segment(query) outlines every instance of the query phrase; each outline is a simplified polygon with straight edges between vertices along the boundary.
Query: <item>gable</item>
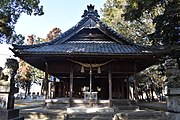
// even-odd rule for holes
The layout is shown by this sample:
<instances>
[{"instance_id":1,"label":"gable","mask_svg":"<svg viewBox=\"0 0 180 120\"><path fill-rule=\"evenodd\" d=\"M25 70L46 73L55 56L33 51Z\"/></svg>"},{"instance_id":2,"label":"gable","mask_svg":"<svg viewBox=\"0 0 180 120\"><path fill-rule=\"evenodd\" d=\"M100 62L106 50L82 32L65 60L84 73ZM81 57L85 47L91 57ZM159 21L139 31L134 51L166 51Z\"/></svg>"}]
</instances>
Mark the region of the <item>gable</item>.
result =
<instances>
[{"instance_id":1,"label":"gable","mask_svg":"<svg viewBox=\"0 0 180 120\"><path fill-rule=\"evenodd\" d=\"M97 41L97 40L109 42L114 42L118 44L132 44L129 40L112 29L99 19L94 17L95 16L91 16L89 17L83 18L79 23L64 33L58 38L52 41L51 43L54 44L62 44L68 41L77 42L79 38L79 43L80 41L84 42L87 42L88 40L94 42L92 41Z\"/></svg>"},{"instance_id":2,"label":"gable","mask_svg":"<svg viewBox=\"0 0 180 120\"><path fill-rule=\"evenodd\" d=\"M113 39L105 34L97 28L93 28L89 29L90 28L85 28L81 30L80 31L70 38L63 42L63 44L68 43L83 43L81 44L86 43L90 43L94 44L99 43L113 43L122 44L119 40L118 42ZM55 43L58 44L58 43L59 42Z\"/></svg>"}]
</instances>

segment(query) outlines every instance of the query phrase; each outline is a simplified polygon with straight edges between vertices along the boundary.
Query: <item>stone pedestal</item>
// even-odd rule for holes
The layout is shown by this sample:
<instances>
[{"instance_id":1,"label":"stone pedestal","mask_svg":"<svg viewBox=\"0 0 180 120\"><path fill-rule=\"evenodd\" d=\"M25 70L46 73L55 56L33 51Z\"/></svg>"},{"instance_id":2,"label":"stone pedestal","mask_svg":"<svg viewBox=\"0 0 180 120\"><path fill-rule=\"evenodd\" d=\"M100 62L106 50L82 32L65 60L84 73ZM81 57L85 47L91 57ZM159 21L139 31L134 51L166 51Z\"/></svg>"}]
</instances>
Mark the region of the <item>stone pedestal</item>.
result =
<instances>
[{"instance_id":1,"label":"stone pedestal","mask_svg":"<svg viewBox=\"0 0 180 120\"><path fill-rule=\"evenodd\" d=\"M176 113L168 112L164 112L163 117L162 115L162 120L179 120L180 118L180 113Z\"/></svg>"},{"instance_id":2,"label":"stone pedestal","mask_svg":"<svg viewBox=\"0 0 180 120\"><path fill-rule=\"evenodd\" d=\"M177 61L177 59L173 59L169 57L165 60L165 63L164 64L166 76L167 80L166 79L167 83L166 84L168 89L167 90L167 108L168 110L174 112L178 112L179 114L180 110L180 71Z\"/></svg>"},{"instance_id":3,"label":"stone pedestal","mask_svg":"<svg viewBox=\"0 0 180 120\"><path fill-rule=\"evenodd\" d=\"M10 91L10 86L1 86L0 84L0 109L7 109L8 101L8 99Z\"/></svg>"},{"instance_id":4,"label":"stone pedestal","mask_svg":"<svg viewBox=\"0 0 180 120\"><path fill-rule=\"evenodd\" d=\"M167 109L170 111L176 112L180 112L180 96L168 96L167 101Z\"/></svg>"},{"instance_id":5,"label":"stone pedestal","mask_svg":"<svg viewBox=\"0 0 180 120\"><path fill-rule=\"evenodd\" d=\"M180 110L180 88L168 88L167 97L168 95L167 100L167 109L170 111L174 112L178 112L179 114Z\"/></svg>"},{"instance_id":6,"label":"stone pedestal","mask_svg":"<svg viewBox=\"0 0 180 120\"><path fill-rule=\"evenodd\" d=\"M19 109L11 109L9 110L1 110L0 115L0 120L10 120L8 119L15 120L24 120L24 118L19 116Z\"/></svg>"}]
</instances>

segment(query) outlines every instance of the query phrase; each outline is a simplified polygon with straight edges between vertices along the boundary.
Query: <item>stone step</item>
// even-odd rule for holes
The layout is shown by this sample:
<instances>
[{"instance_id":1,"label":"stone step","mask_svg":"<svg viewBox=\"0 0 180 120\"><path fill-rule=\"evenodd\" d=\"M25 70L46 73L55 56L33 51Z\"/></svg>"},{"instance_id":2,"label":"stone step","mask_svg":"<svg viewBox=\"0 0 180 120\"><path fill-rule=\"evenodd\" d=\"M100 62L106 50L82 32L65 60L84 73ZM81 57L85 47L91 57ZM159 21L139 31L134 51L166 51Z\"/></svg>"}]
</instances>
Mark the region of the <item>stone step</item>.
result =
<instances>
[{"instance_id":1,"label":"stone step","mask_svg":"<svg viewBox=\"0 0 180 120\"><path fill-rule=\"evenodd\" d=\"M69 99L65 98L67 99L60 98L58 99L47 99L45 100L46 108L55 109L59 109L67 107L69 107ZM81 107L79 106L84 107L88 107L90 106L90 102L89 100L79 99L73 99L72 102L72 104L73 102L72 107ZM92 107L93 106L100 106L102 107L109 106L109 100L96 100L98 101L93 101Z\"/></svg>"},{"instance_id":2,"label":"stone step","mask_svg":"<svg viewBox=\"0 0 180 120\"><path fill-rule=\"evenodd\" d=\"M150 118L146 117L148 118L128 118L128 120L164 120L161 118L152 118L154 117Z\"/></svg>"},{"instance_id":3,"label":"stone step","mask_svg":"<svg viewBox=\"0 0 180 120\"><path fill-rule=\"evenodd\" d=\"M119 100L114 100L112 101L113 107L115 110L115 111L122 110L133 110L138 109L138 107L136 101L127 99L123 99Z\"/></svg>"},{"instance_id":4,"label":"stone step","mask_svg":"<svg viewBox=\"0 0 180 120\"><path fill-rule=\"evenodd\" d=\"M148 116L147 117L141 116L135 116L131 117L133 116L128 116L128 120L164 120L162 118L164 117L160 116Z\"/></svg>"},{"instance_id":5,"label":"stone step","mask_svg":"<svg viewBox=\"0 0 180 120\"><path fill-rule=\"evenodd\" d=\"M136 111L127 113L123 112L118 113L113 117L117 119L118 119L118 118L123 120L123 119L127 120L125 119L132 120L162 120L163 116L163 113L162 112L152 111Z\"/></svg>"},{"instance_id":6,"label":"stone step","mask_svg":"<svg viewBox=\"0 0 180 120\"><path fill-rule=\"evenodd\" d=\"M112 120L112 118L108 118L98 117L95 117L91 118L69 118L64 120Z\"/></svg>"},{"instance_id":7,"label":"stone step","mask_svg":"<svg viewBox=\"0 0 180 120\"><path fill-rule=\"evenodd\" d=\"M113 108L105 107L69 107L71 108L67 108L67 113L113 113L114 111L114 109Z\"/></svg>"},{"instance_id":8,"label":"stone step","mask_svg":"<svg viewBox=\"0 0 180 120\"><path fill-rule=\"evenodd\" d=\"M66 119L64 120L112 120L112 119L114 115L115 114L106 113L108 114L97 113L91 114L83 113L85 114L82 113L80 114L68 114Z\"/></svg>"},{"instance_id":9,"label":"stone step","mask_svg":"<svg viewBox=\"0 0 180 120\"><path fill-rule=\"evenodd\" d=\"M26 120L26 119L33 120L47 120L45 119L52 120L50 119L54 120L58 119L56 120L64 120L65 114L61 113L53 113L53 109L52 112L48 112L42 111L44 112L38 111L26 111L20 112L20 115L24 117L25 119Z\"/></svg>"},{"instance_id":10,"label":"stone step","mask_svg":"<svg viewBox=\"0 0 180 120\"><path fill-rule=\"evenodd\" d=\"M113 106L113 107L115 111L124 110L135 110L139 108L136 106Z\"/></svg>"},{"instance_id":11,"label":"stone step","mask_svg":"<svg viewBox=\"0 0 180 120\"><path fill-rule=\"evenodd\" d=\"M85 114L81 113L83 114L68 114L66 119L64 120L112 120L114 117L115 119L114 114L97 114L99 113L93 114ZM121 118L123 120L127 120L128 117L128 120L162 120L162 115L160 114L151 114L150 112L149 116L147 112L147 114L133 114L129 113L131 114L127 114L127 117L122 115L122 117L118 117ZM116 119L119 120L118 118Z\"/></svg>"},{"instance_id":12,"label":"stone step","mask_svg":"<svg viewBox=\"0 0 180 120\"><path fill-rule=\"evenodd\" d=\"M67 116L71 118L76 117L91 117L89 118L96 117L113 117L114 115L114 113L74 113L72 114L67 114Z\"/></svg>"},{"instance_id":13,"label":"stone step","mask_svg":"<svg viewBox=\"0 0 180 120\"><path fill-rule=\"evenodd\" d=\"M163 113L162 112L152 111L122 111L118 113L74 113L58 112L52 109L51 108L50 112L45 111L47 112L39 111L28 111L28 110L21 112L20 116L24 116L25 120L37 120L35 119L42 120L51 120L49 119L56 120L113 120L118 120L118 119L114 119L112 118L116 118L117 115L118 117L119 118L124 118L120 120L162 120ZM127 118L129 119L126 119Z\"/></svg>"},{"instance_id":14,"label":"stone step","mask_svg":"<svg viewBox=\"0 0 180 120\"><path fill-rule=\"evenodd\" d=\"M24 120L24 117L15 117L17 118L9 119L7 120Z\"/></svg>"}]
</instances>

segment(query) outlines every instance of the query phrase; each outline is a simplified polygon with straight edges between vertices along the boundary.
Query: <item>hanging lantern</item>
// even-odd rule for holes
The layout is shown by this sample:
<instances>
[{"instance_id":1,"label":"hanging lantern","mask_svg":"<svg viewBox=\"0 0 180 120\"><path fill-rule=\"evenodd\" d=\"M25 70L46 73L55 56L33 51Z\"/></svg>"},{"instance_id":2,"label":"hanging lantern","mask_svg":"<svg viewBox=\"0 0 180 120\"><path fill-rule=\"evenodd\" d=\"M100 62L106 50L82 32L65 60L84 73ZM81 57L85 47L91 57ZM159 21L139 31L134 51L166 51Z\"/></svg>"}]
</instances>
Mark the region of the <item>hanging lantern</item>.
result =
<instances>
[{"instance_id":1,"label":"hanging lantern","mask_svg":"<svg viewBox=\"0 0 180 120\"><path fill-rule=\"evenodd\" d=\"M101 72L101 68L99 66L98 68L98 74L102 73Z\"/></svg>"},{"instance_id":2,"label":"hanging lantern","mask_svg":"<svg viewBox=\"0 0 180 120\"><path fill-rule=\"evenodd\" d=\"M84 73L84 67L82 65L81 69L81 73Z\"/></svg>"}]
</instances>

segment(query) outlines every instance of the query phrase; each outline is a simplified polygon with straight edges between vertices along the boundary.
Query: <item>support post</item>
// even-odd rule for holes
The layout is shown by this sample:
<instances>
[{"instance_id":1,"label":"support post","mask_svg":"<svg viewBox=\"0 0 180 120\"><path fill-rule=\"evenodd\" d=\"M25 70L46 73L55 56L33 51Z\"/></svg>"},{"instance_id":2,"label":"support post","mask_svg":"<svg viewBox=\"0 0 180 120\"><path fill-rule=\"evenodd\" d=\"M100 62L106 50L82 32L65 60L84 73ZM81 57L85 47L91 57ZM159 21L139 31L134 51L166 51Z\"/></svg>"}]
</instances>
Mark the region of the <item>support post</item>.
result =
<instances>
[{"instance_id":1,"label":"support post","mask_svg":"<svg viewBox=\"0 0 180 120\"><path fill-rule=\"evenodd\" d=\"M92 69L90 65L90 74L89 72L90 76L90 98L92 94Z\"/></svg>"},{"instance_id":2,"label":"support post","mask_svg":"<svg viewBox=\"0 0 180 120\"><path fill-rule=\"evenodd\" d=\"M90 92L89 105L91 107L93 107L93 103L92 92L92 68L90 64L90 69L89 73L90 77Z\"/></svg>"},{"instance_id":3,"label":"support post","mask_svg":"<svg viewBox=\"0 0 180 120\"><path fill-rule=\"evenodd\" d=\"M45 80L44 85L45 83L44 90L45 99L48 99L49 95L47 94L49 93L48 90L49 85L48 80L48 64L49 63L45 62Z\"/></svg>"},{"instance_id":4,"label":"support post","mask_svg":"<svg viewBox=\"0 0 180 120\"><path fill-rule=\"evenodd\" d=\"M130 80L126 79L126 86L127 90L126 88L127 92L127 99L129 99L129 81Z\"/></svg>"},{"instance_id":5,"label":"support post","mask_svg":"<svg viewBox=\"0 0 180 120\"><path fill-rule=\"evenodd\" d=\"M70 78L70 94L69 103L70 105L68 106L72 107L72 102L73 88L73 67L71 65Z\"/></svg>"},{"instance_id":6,"label":"support post","mask_svg":"<svg viewBox=\"0 0 180 120\"><path fill-rule=\"evenodd\" d=\"M112 77L111 70L108 71L108 75L109 87L109 107L112 107Z\"/></svg>"},{"instance_id":7,"label":"support post","mask_svg":"<svg viewBox=\"0 0 180 120\"><path fill-rule=\"evenodd\" d=\"M56 95L55 94L55 88L56 82L56 78L54 76L53 81L53 97L54 99Z\"/></svg>"},{"instance_id":8,"label":"support post","mask_svg":"<svg viewBox=\"0 0 180 120\"><path fill-rule=\"evenodd\" d=\"M137 83L136 77L137 69L136 63L134 63L134 79L135 77L134 84L134 96L137 103L138 100L138 96Z\"/></svg>"}]
</instances>

